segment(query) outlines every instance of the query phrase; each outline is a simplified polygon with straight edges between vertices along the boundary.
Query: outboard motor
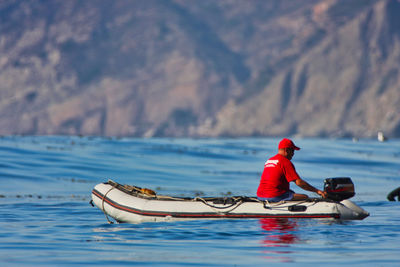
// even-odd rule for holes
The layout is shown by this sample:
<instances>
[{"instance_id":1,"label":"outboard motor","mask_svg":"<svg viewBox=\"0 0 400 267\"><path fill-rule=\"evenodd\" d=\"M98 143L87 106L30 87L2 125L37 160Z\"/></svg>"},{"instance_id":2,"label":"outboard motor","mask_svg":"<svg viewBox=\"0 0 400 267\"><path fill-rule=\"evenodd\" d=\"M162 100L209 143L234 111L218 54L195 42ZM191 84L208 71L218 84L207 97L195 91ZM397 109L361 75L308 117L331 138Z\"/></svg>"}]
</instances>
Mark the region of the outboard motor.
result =
<instances>
[{"instance_id":1,"label":"outboard motor","mask_svg":"<svg viewBox=\"0 0 400 267\"><path fill-rule=\"evenodd\" d=\"M327 198L336 201L341 201L352 197L355 195L354 186L353 182L352 182L351 178L347 177L339 177L335 178L328 178L324 180L324 190L327 192L328 196Z\"/></svg>"}]
</instances>

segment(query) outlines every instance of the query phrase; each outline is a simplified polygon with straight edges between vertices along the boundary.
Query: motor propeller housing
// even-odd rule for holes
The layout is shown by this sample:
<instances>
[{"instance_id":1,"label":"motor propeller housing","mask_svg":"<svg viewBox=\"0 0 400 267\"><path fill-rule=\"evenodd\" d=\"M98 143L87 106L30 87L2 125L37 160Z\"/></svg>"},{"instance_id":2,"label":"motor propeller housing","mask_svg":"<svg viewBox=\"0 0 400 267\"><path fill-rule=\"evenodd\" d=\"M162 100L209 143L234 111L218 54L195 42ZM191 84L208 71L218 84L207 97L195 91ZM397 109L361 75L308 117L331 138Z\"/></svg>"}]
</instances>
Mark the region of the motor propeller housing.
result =
<instances>
[{"instance_id":1,"label":"motor propeller housing","mask_svg":"<svg viewBox=\"0 0 400 267\"><path fill-rule=\"evenodd\" d=\"M337 201L341 201L353 197L355 194L354 185L350 177L336 177L334 178L328 178L324 180L324 190L327 192L328 196L327 198L333 200Z\"/></svg>"}]
</instances>

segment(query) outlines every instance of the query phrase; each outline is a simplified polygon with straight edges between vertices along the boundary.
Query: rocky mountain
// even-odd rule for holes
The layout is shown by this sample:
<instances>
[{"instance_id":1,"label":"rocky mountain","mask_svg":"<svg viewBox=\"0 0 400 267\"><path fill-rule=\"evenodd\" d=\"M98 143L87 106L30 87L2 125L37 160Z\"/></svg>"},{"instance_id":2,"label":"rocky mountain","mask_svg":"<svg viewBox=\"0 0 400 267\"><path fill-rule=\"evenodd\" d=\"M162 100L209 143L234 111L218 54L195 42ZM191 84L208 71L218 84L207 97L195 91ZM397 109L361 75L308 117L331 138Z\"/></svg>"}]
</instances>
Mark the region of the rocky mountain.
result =
<instances>
[{"instance_id":1,"label":"rocky mountain","mask_svg":"<svg viewBox=\"0 0 400 267\"><path fill-rule=\"evenodd\" d=\"M218 0L117 0L80 1L74 0L3 0L0 4L0 134L55 134L125 136L275 136L280 135L370 137L382 130L388 137L400 137L400 2L396 0Z\"/></svg>"}]
</instances>

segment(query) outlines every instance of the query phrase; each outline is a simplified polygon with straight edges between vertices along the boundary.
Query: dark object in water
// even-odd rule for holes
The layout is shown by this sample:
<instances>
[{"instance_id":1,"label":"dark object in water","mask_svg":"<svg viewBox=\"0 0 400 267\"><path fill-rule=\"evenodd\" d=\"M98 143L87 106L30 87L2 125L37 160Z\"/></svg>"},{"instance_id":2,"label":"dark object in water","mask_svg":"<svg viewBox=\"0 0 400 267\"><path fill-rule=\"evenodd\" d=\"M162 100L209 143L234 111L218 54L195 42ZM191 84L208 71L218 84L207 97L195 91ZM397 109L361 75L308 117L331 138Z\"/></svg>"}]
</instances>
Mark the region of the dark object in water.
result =
<instances>
[{"instance_id":1,"label":"dark object in water","mask_svg":"<svg viewBox=\"0 0 400 267\"><path fill-rule=\"evenodd\" d=\"M395 197L397 197L397 201L400 201L400 187L396 188L398 189L395 189L392 191L387 195L387 199L390 201L395 201Z\"/></svg>"},{"instance_id":2,"label":"dark object in water","mask_svg":"<svg viewBox=\"0 0 400 267\"><path fill-rule=\"evenodd\" d=\"M355 195L354 186L353 182L352 182L351 178L347 177L338 177L336 178L329 178L325 179L324 184L324 190L327 192L328 196L327 198L336 201L341 201L352 197Z\"/></svg>"}]
</instances>

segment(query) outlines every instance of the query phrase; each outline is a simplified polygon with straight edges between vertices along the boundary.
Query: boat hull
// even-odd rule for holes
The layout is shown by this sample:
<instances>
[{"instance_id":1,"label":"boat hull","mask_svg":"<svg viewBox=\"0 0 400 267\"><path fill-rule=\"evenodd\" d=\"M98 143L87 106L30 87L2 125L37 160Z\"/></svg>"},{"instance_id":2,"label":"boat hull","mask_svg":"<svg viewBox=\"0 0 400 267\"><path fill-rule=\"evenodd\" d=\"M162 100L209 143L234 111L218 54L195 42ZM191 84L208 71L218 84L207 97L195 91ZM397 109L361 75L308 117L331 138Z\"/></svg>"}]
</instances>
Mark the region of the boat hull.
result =
<instances>
[{"instance_id":1,"label":"boat hull","mask_svg":"<svg viewBox=\"0 0 400 267\"><path fill-rule=\"evenodd\" d=\"M319 199L304 201L288 201L276 203L267 203L259 201L253 198L239 197L233 197L234 201L227 203L216 202L217 198L197 198L189 199L169 197L165 196L161 197L155 196L151 197L143 195L131 194L108 183L103 183L95 186L92 192L92 200L94 204L108 216L112 217L119 222L138 223L142 222L155 221L187 220L200 219L244 218L326 218L348 220L363 219L370 214L349 200L343 201L343 203L331 201L323 201Z\"/></svg>"}]
</instances>

